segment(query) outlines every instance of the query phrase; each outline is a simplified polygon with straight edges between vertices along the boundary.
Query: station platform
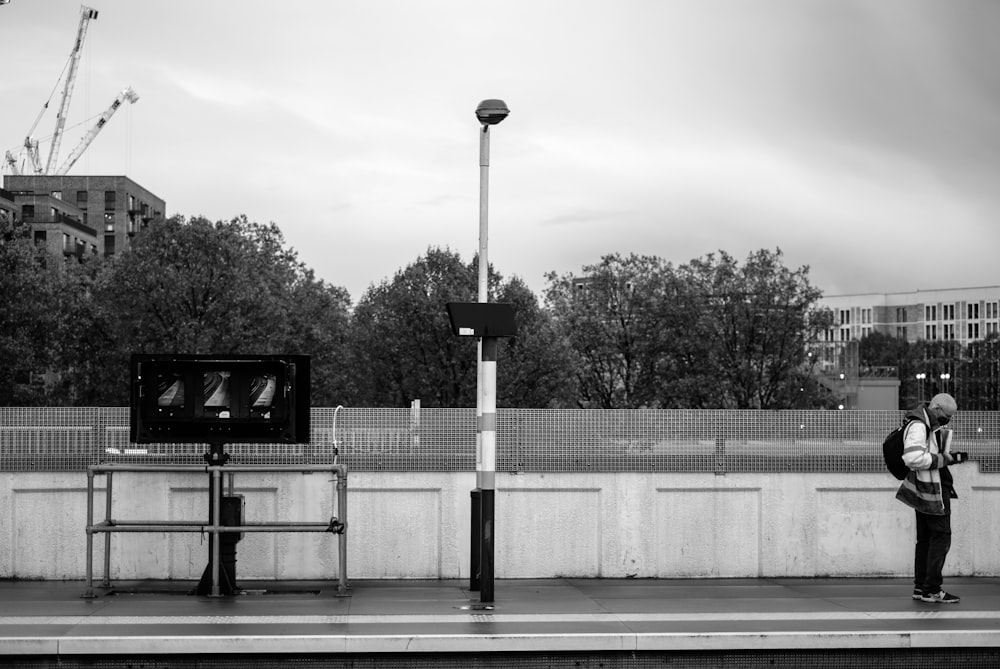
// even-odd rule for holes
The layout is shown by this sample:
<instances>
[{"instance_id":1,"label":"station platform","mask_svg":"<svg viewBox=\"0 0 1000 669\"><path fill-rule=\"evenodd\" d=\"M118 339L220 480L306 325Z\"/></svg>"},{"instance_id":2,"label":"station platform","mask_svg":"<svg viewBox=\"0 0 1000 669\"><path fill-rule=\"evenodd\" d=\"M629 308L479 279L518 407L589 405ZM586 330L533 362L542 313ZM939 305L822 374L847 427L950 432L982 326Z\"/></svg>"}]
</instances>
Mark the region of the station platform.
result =
<instances>
[{"instance_id":1,"label":"station platform","mask_svg":"<svg viewBox=\"0 0 1000 669\"><path fill-rule=\"evenodd\" d=\"M0 581L0 664L15 666L103 667L262 666L290 663L300 667L371 666L616 666L733 666L932 666L947 657L950 666L1000 667L1000 578L953 578L945 588L963 598L960 604L931 604L913 600L908 579L773 579L681 580L602 579L496 580L493 603L483 603L466 581L352 581L348 596L337 596L337 582L240 582L242 594L225 597L198 596L193 582L114 582L112 589L96 588L96 598L84 598L84 582Z\"/></svg>"}]
</instances>

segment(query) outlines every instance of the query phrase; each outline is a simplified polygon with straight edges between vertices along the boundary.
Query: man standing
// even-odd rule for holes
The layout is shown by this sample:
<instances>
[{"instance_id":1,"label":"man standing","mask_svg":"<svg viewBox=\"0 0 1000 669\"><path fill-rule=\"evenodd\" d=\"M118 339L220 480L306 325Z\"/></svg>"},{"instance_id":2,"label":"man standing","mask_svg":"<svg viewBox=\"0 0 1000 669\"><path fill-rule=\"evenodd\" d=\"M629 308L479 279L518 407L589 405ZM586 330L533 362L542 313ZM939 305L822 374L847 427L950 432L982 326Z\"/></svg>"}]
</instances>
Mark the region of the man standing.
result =
<instances>
[{"instance_id":1,"label":"man standing","mask_svg":"<svg viewBox=\"0 0 1000 669\"><path fill-rule=\"evenodd\" d=\"M951 544L950 500L957 497L948 465L965 461L968 454L950 451L951 430L943 428L957 412L957 403L950 394L941 393L934 396L927 405L921 405L906 414L907 425L904 432L904 445L903 460L911 470L897 492L896 498L916 510L916 539L914 563L914 584L913 599L933 603L958 603L960 598L942 590L944 563Z\"/></svg>"}]
</instances>

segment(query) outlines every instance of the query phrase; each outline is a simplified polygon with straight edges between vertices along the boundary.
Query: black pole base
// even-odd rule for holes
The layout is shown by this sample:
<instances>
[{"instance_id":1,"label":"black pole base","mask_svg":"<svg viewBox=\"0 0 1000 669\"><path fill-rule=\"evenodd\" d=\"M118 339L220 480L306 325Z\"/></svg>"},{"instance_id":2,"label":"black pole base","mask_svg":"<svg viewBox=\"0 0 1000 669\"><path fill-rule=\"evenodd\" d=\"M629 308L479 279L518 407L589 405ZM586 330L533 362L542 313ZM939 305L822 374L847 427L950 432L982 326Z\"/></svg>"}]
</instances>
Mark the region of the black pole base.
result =
<instances>
[{"instance_id":1,"label":"black pole base","mask_svg":"<svg viewBox=\"0 0 1000 669\"><path fill-rule=\"evenodd\" d=\"M481 521L481 489L477 488L470 491L471 504L470 545L470 591L479 591L481 580L481 548L482 544Z\"/></svg>"},{"instance_id":2,"label":"black pole base","mask_svg":"<svg viewBox=\"0 0 1000 669\"><path fill-rule=\"evenodd\" d=\"M480 599L481 603L490 603L494 602L494 522L494 489L483 489L481 493L481 518L482 544L480 560L481 564Z\"/></svg>"},{"instance_id":3,"label":"black pole base","mask_svg":"<svg viewBox=\"0 0 1000 669\"><path fill-rule=\"evenodd\" d=\"M219 596L231 596L239 594L243 591L236 583L236 538L227 540L226 536L233 535L224 535L220 542L220 554L221 552L219 575ZM210 556L209 563L204 570L194 594L201 596L212 596L212 561Z\"/></svg>"}]
</instances>

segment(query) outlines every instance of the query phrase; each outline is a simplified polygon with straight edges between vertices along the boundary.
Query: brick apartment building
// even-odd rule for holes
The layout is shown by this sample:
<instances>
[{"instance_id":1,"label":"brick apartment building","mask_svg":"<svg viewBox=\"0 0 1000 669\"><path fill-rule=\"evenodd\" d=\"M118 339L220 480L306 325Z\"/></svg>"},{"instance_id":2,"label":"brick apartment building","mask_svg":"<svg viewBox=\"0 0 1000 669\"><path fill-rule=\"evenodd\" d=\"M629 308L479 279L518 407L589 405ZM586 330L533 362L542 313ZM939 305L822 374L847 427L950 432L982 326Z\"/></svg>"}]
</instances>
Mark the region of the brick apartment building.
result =
<instances>
[{"instance_id":1,"label":"brick apartment building","mask_svg":"<svg viewBox=\"0 0 1000 669\"><path fill-rule=\"evenodd\" d=\"M15 206L13 195L4 189L0 188L0 226L10 223L18 219L16 205Z\"/></svg>"},{"instance_id":2,"label":"brick apartment building","mask_svg":"<svg viewBox=\"0 0 1000 669\"><path fill-rule=\"evenodd\" d=\"M84 256L89 255L112 256L128 248L135 235L140 233L152 219L164 217L165 201L125 176L4 175L3 187L6 197L0 197L0 208L8 208L20 222L31 226L36 243L43 245L53 254Z\"/></svg>"}]
</instances>

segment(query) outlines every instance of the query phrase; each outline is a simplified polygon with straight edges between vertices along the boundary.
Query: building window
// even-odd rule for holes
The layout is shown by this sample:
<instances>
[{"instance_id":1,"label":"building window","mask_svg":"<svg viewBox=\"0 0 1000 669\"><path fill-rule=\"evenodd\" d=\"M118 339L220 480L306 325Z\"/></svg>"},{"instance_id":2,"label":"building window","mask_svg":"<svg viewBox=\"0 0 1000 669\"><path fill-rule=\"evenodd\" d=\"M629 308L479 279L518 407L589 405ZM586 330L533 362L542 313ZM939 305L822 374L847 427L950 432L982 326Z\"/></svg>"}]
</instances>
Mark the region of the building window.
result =
<instances>
[{"instance_id":1,"label":"building window","mask_svg":"<svg viewBox=\"0 0 1000 669\"><path fill-rule=\"evenodd\" d=\"M115 254L115 235L105 235L104 242L104 256L111 256Z\"/></svg>"},{"instance_id":2,"label":"building window","mask_svg":"<svg viewBox=\"0 0 1000 669\"><path fill-rule=\"evenodd\" d=\"M980 323L968 323L968 334L967 339L979 339Z\"/></svg>"},{"instance_id":3,"label":"building window","mask_svg":"<svg viewBox=\"0 0 1000 669\"><path fill-rule=\"evenodd\" d=\"M987 323L986 322L986 326L985 330L987 335L997 333L1000 329L998 329L999 324L995 322Z\"/></svg>"},{"instance_id":4,"label":"building window","mask_svg":"<svg viewBox=\"0 0 1000 669\"><path fill-rule=\"evenodd\" d=\"M998 302L987 302L985 305L985 310L986 318L998 318Z\"/></svg>"},{"instance_id":5,"label":"building window","mask_svg":"<svg viewBox=\"0 0 1000 669\"><path fill-rule=\"evenodd\" d=\"M62 191L51 191L51 197L58 200L62 200Z\"/></svg>"},{"instance_id":6,"label":"building window","mask_svg":"<svg viewBox=\"0 0 1000 669\"><path fill-rule=\"evenodd\" d=\"M937 340L937 325L930 324L925 326L925 338L928 340Z\"/></svg>"},{"instance_id":7,"label":"building window","mask_svg":"<svg viewBox=\"0 0 1000 669\"><path fill-rule=\"evenodd\" d=\"M34 206L26 204L22 206L22 219L33 219L35 215Z\"/></svg>"},{"instance_id":8,"label":"building window","mask_svg":"<svg viewBox=\"0 0 1000 669\"><path fill-rule=\"evenodd\" d=\"M114 209L116 204L116 195L115 191L105 191L105 209Z\"/></svg>"},{"instance_id":9,"label":"building window","mask_svg":"<svg viewBox=\"0 0 1000 669\"><path fill-rule=\"evenodd\" d=\"M942 339L947 340L955 340L955 333L954 324L944 324L943 327L943 334Z\"/></svg>"},{"instance_id":10,"label":"building window","mask_svg":"<svg viewBox=\"0 0 1000 669\"><path fill-rule=\"evenodd\" d=\"M942 306L942 320L955 320L955 304L947 304Z\"/></svg>"},{"instance_id":11,"label":"building window","mask_svg":"<svg viewBox=\"0 0 1000 669\"><path fill-rule=\"evenodd\" d=\"M967 319L979 319L979 312L980 314L979 305L978 301L974 303L967 303Z\"/></svg>"},{"instance_id":12,"label":"building window","mask_svg":"<svg viewBox=\"0 0 1000 669\"><path fill-rule=\"evenodd\" d=\"M896 337L902 339L906 339L906 326L900 326L896 328Z\"/></svg>"},{"instance_id":13,"label":"building window","mask_svg":"<svg viewBox=\"0 0 1000 669\"><path fill-rule=\"evenodd\" d=\"M845 310L841 309L840 312L840 325L850 325L850 310Z\"/></svg>"},{"instance_id":14,"label":"building window","mask_svg":"<svg viewBox=\"0 0 1000 669\"><path fill-rule=\"evenodd\" d=\"M905 307L896 307L896 322L907 322L907 316Z\"/></svg>"},{"instance_id":15,"label":"building window","mask_svg":"<svg viewBox=\"0 0 1000 669\"><path fill-rule=\"evenodd\" d=\"M76 194L76 201L78 206L82 205L86 206L88 199L88 191L84 190L78 190Z\"/></svg>"},{"instance_id":16,"label":"building window","mask_svg":"<svg viewBox=\"0 0 1000 669\"><path fill-rule=\"evenodd\" d=\"M840 328L840 341L848 341L851 339L850 334L850 328Z\"/></svg>"},{"instance_id":17,"label":"building window","mask_svg":"<svg viewBox=\"0 0 1000 669\"><path fill-rule=\"evenodd\" d=\"M925 305L925 321L937 321L937 310L936 305Z\"/></svg>"},{"instance_id":18,"label":"building window","mask_svg":"<svg viewBox=\"0 0 1000 669\"><path fill-rule=\"evenodd\" d=\"M47 244L47 232L44 230L34 230L34 241L36 245L41 245L43 246Z\"/></svg>"}]
</instances>

